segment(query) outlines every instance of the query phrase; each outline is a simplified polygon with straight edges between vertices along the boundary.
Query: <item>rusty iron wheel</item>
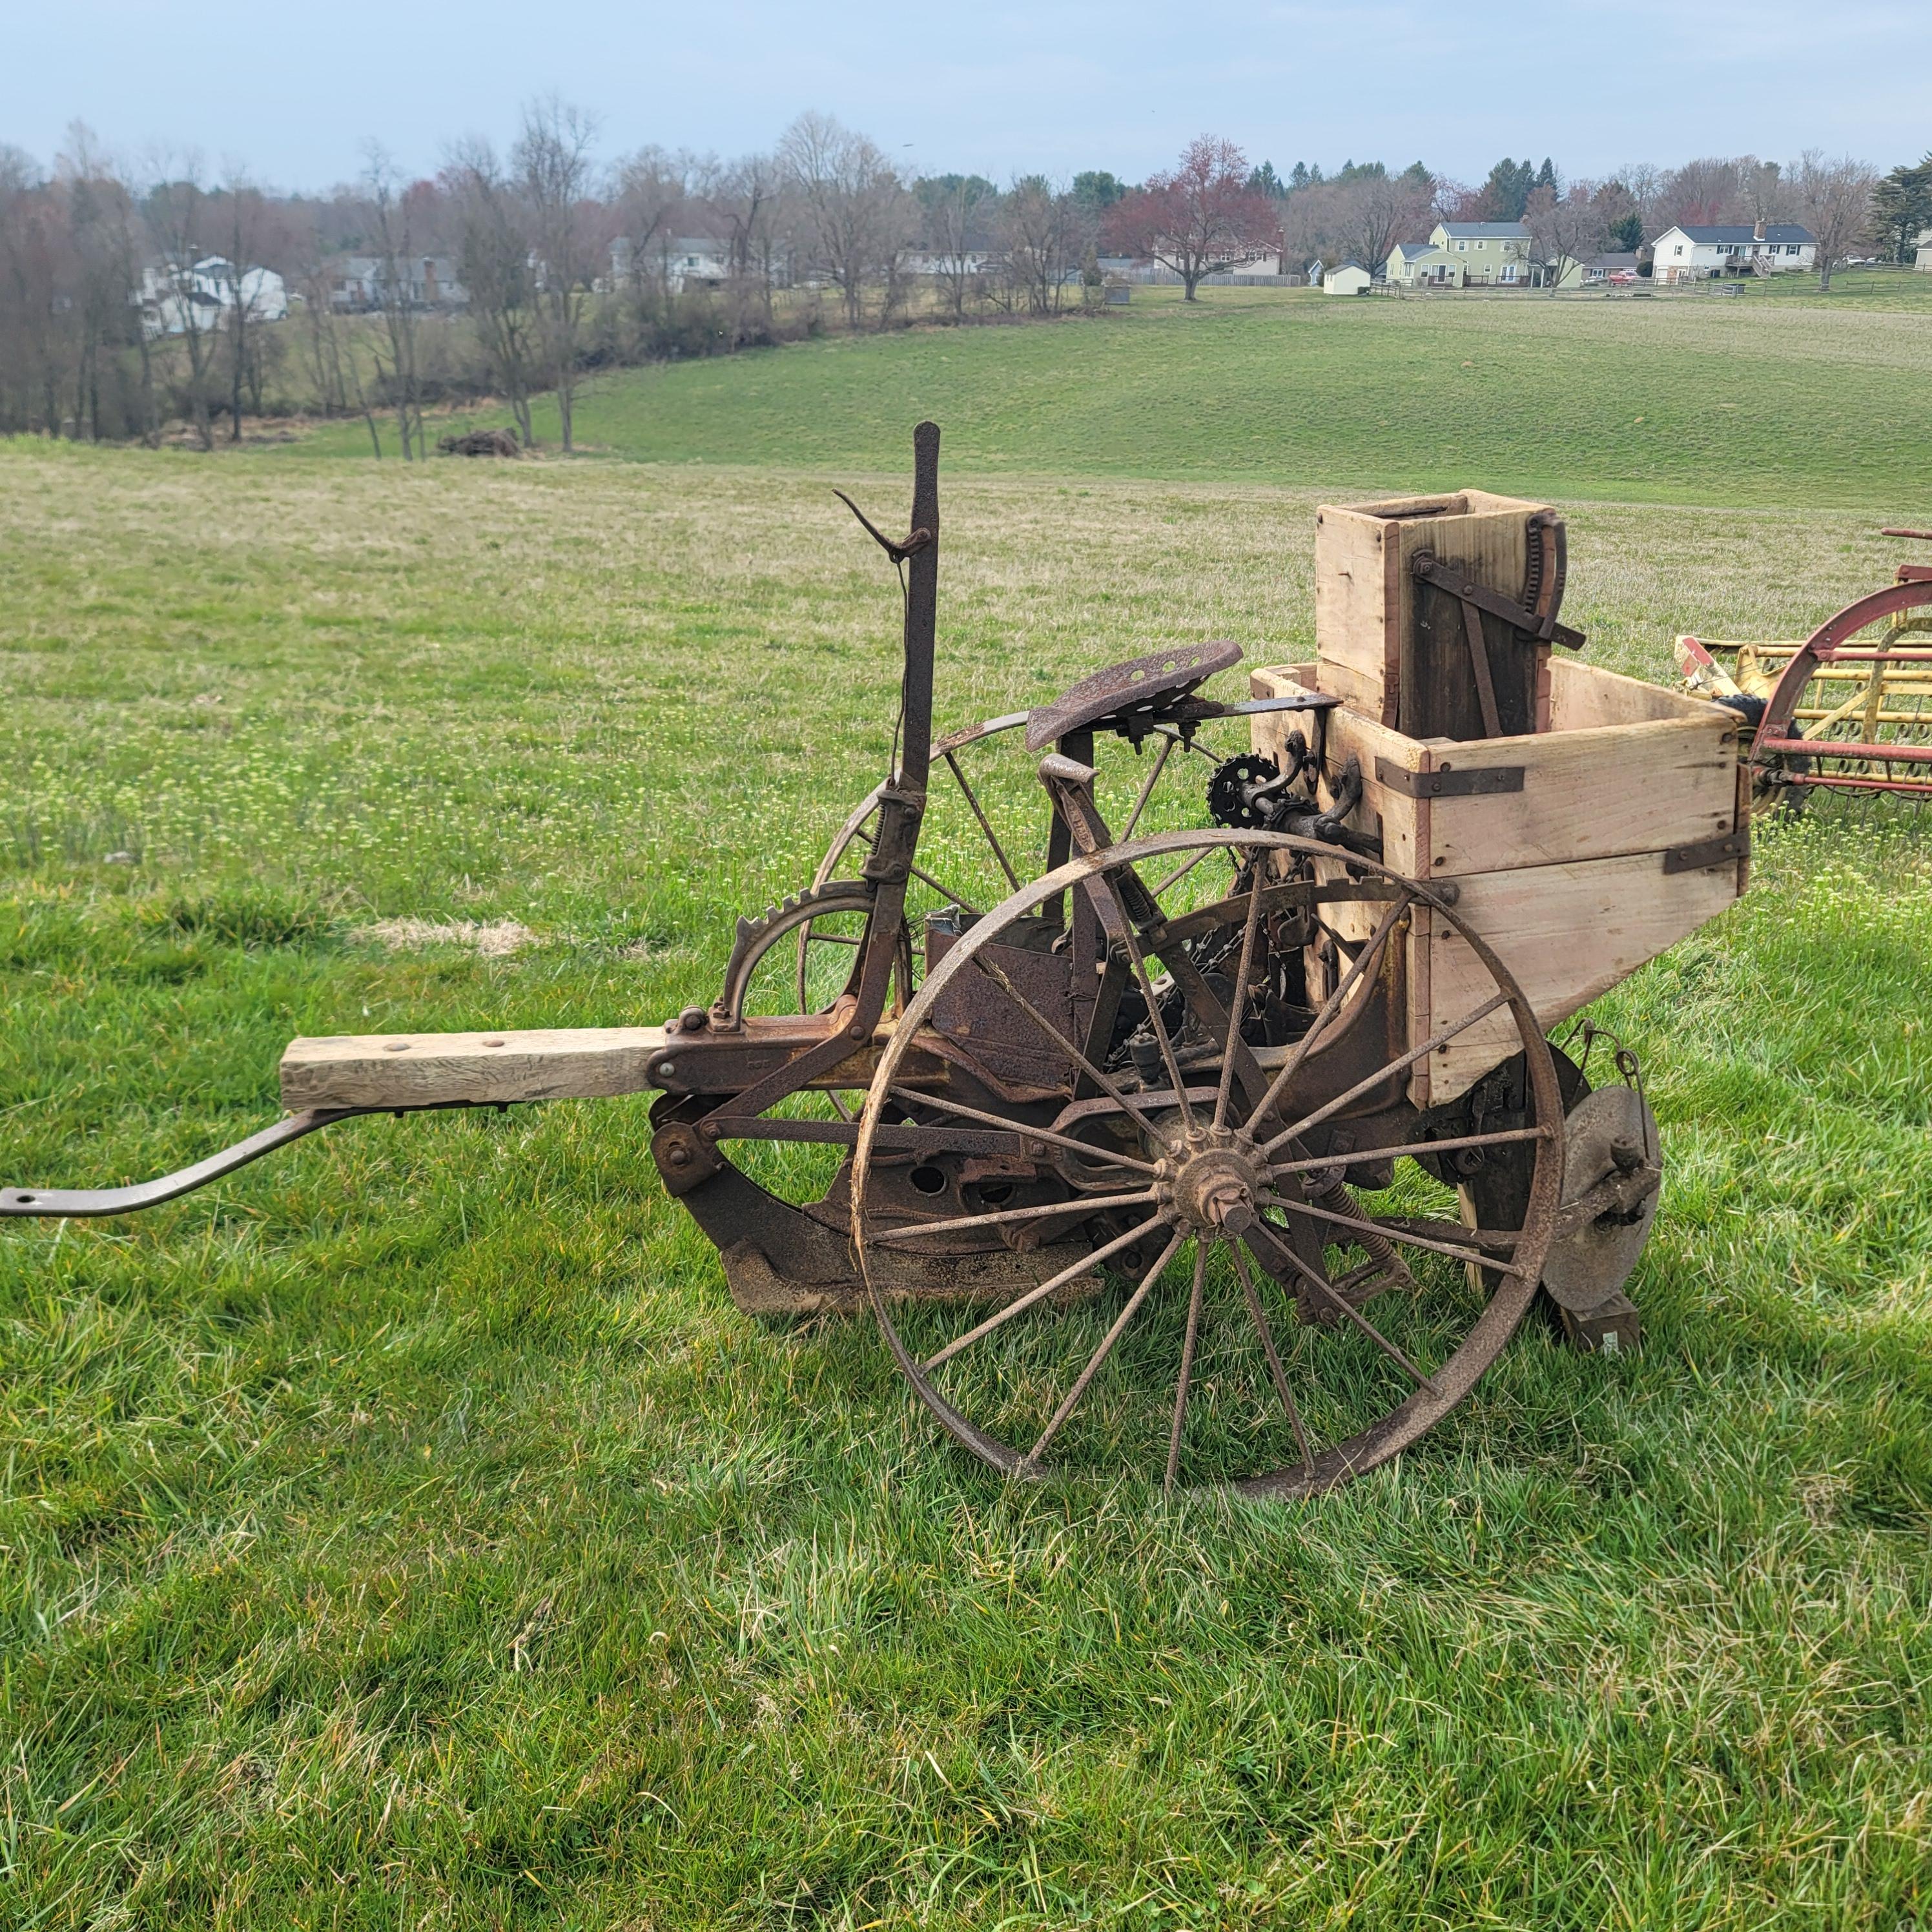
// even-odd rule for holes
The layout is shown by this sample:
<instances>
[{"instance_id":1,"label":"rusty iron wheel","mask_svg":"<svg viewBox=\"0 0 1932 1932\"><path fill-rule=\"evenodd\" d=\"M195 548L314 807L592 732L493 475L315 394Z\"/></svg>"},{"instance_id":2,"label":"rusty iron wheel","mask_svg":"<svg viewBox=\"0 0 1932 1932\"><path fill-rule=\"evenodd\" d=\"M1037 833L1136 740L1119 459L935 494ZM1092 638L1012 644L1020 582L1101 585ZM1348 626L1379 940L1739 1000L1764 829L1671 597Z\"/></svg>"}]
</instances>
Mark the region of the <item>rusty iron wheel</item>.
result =
<instances>
[{"instance_id":1,"label":"rusty iron wheel","mask_svg":"<svg viewBox=\"0 0 1932 1932\"><path fill-rule=\"evenodd\" d=\"M1522 989L1444 897L1376 863L1283 834L1217 829L1160 834L1072 860L964 926L893 1029L866 1099L851 1173L852 1234L884 1341L922 1402L951 1436L992 1466L1018 1478L1144 1466L1166 1484L1226 1484L1252 1495L1286 1498L1323 1491L1394 1456L1456 1406L1496 1358L1534 1298L1558 1205L1563 1168L1562 1103L1549 1048ZM1526 1125L1486 1138L1534 1148L1526 1207L1514 1227L1464 1228L1452 1192L1412 1160L1420 1141L1408 1071L1478 1024L1492 1028L1496 1060L1522 1055ZM998 963L1038 951L1037 915L1080 894L1113 909L1115 935L1106 968L1140 992L1138 1058L1093 1060ZM882 1120L1037 1124L1046 1108L1061 1139L1031 1144L1058 1163L1053 1198L1002 1208L951 1186L922 1214L874 1138ZM1085 1258L998 1306L938 1304L881 1291L892 1264L1033 1238L1081 1241ZM950 994L969 987L985 1010L982 1035L1016 1041L1031 1028L1058 1089L1049 1105L1036 1073L1024 1107L949 1099L960 1042L940 1034ZM1411 924L1424 908L1438 936L1454 934L1490 988L1430 1040L1408 1041L1400 984ZM1270 1046L1250 1039L1291 911L1296 957L1328 956L1327 976L1308 986L1302 1031ZM1179 907L1141 887L1142 870L1156 878L1214 880L1205 901ZM1226 1004L1192 963L1208 956L1223 973ZM1368 1141L1336 1137L1352 1118L1378 1125ZM1125 1285L1078 1295L1104 1265ZM1206 860L1220 854L1236 865L1234 891Z\"/></svg>"},{"instance_id":2,"label":"rusty iron wheel","mask_svg":"<svg viewBox=\"0 0 1932 1932\"><path fill-rule=\"evenodd\" d=\"M1754 735L1751 754L1754 807L1760 811L1784 802L1796 807L1815 793L1889 795L1923 802L1932 794L1932 582L1914 578L1888 586L1843 608L1790 652Z\"/></svg>"}]
</instances>

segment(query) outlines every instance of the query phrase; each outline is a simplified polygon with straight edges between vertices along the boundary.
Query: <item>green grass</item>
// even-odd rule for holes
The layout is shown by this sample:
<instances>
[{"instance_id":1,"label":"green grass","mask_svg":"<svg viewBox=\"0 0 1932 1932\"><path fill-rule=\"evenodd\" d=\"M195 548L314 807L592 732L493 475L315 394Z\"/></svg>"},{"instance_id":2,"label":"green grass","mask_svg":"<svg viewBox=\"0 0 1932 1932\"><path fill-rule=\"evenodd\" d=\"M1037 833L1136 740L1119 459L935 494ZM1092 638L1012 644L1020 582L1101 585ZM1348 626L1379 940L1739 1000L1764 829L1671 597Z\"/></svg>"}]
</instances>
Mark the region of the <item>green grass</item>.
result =
<instances>
[{"instance_id":1,"label":"green grass","mask_svg":"<svg viewBox=\"0 0 1932 1932\"><path fill-rule=\"evenodd\" d=\"M950 465L976 473L1234 478L1334 490L1454 488L1479 473L1492 488L1535 495L1727 504L1857 506L1922 514L1932 420L1932 277L1900 278L1888 306L1834 293L1828 304L1751 289L1740 299L1436 296L1348 302L1317 295L1215 289L1192 308L1166 290L1136 290L1133 309L1048 326L992 327L840 339L598 378L582 400L579 443L637 460L880 468L900 461L906 423L929 414L945 424ZM359 426L337 426L307 446L314 452L368 458ZM554 414L539 417L538 436L554 440Z\"/></svg>"},{"instance_id":2,"label":"green grass","mask_svg":"<svg viewBox=\"0 0 1932 1932\"><path fill-rule=\"evenodd\" d=\"M1643 1054L1670 1164L1665 1205L1634 1285L1650 1340L1636 1358L1581 1359L1528 1324L1470 1402L1397 1466L1310 1507L1162 1502L1144 1483L1016 1492L941 1445L864 1323L762 1325L732 1310L715 1257L654 1177L641 1100L347 1126L142 1218L0 1230L0 1924L40 1927L1309 1926L1892 1928L1929 1912L1932 1531L1932 860L1910 829L1824 823L1766 842L1753 894L1595 1010ZM934 407L968 476L949 476L939 712L949 724L1036 700L1094 664L1170 640L1232 634L1266 662L1308 648L1312 508L1352 473L1304 440L1304 486L989 476L994 466L1131 466L1065 358L1136 350L1202 394L1216 344L1236 398L1262 344L1436 342L1477 321L1294 309L854 344L613 386L671 463L377 466L26 448L1 450L0 1179L82 1184L175 1166L273 1117L275 1057L293 1033L655 1020L714 991L735 916L795 886L886 757L898 592L824 485L848 481L886 525L902 507L905 418ZM1884 575L1893 555L1817 470L1785 511L1578 506L1570 608L1600 662L1663 676L1674 630L1787 634ZM1480 433L1409 458L1344 421L1337 441L1389 482L1518 482ZM1203 472L1261 447L1242 416L1167 418L1141 390L1136 421ZM537 943L510 958L379 940L380 920L523 922ZM1517 410L1508 351L1530 326L1498 304L1484 395ZM1606 427L1539 453L1550 473L1616 446ZM1016 755L988 795L1016 812L1030 782ZM1808 383L1856 386L1861 367L1789 362ZM718 465L734 450L814 472ZM1814 406L1785 460L1829 430Z\"/></svg>"}]
</instances>

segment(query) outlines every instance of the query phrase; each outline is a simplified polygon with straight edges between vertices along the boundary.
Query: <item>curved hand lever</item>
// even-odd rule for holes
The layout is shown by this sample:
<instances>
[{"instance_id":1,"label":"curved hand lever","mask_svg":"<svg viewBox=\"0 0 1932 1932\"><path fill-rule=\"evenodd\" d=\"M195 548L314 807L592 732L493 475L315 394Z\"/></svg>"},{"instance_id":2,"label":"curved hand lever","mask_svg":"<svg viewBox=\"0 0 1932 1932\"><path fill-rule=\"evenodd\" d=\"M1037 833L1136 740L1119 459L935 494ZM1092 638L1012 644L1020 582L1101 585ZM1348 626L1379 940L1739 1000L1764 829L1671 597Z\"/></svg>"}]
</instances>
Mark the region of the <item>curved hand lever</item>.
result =
<instances>
[{"instance_id":1,"label":"curved hand lever","mask_svg":"<svg viewBox=\"0 0 1932 1932\"><path fill-rule=\"evenodd\" d=\"M0 1189L0 1216L81 1217L105 1216L140 1210L190 1192L318 1129L358 1114L386 1110L367 1108L316 1108L295 1114L199 1162L151 1180L129 1186L90 1190Z\"/></svg>"},{"instance_id":2,"label":"curved hand lever","mask_svg":"<svg viewBox=\"0 0 1932 1932\"><path fill-rule=\"evenodd\" d=\"M860 524L887 554L894 564L901 563L931 545L934 540L932 531L922 527L914 529L902 542L889 538L873 524L850 496L835 487L832 493L843 502Z\"/></svg>"}]
</instances>

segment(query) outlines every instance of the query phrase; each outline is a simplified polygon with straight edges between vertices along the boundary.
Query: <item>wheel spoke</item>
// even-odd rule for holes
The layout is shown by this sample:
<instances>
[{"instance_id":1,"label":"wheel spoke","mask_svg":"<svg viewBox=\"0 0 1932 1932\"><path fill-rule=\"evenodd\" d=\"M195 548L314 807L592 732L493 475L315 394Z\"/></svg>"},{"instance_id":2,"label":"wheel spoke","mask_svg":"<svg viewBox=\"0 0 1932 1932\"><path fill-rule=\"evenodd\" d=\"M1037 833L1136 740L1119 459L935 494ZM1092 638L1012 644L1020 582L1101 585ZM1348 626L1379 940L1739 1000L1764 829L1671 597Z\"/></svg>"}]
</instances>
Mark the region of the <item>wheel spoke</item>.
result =
<instances>
[{"instance_id":1,"label":"wheel spoke","mask_svg":"<svg viewBox=\"0 0 1932 1932\"><path fill-rule=\"evenodd\" d=\"M1153 1190L1036 1204L918 1225L876 1234L872 1238L881 1244L890 1244L980 1228L1070 1216L1083 1218L1111 1209L1150 1204L1159 1198Z\"/></svg>"},{"instance_id":2,"label":"wheel spoke","mask_svg":"<svg viewBox=\"0 0 1932 1932\"><path fill-rule=\"evenodd\" d=\"M1018 1125L1009 1117L1002 1116L948 1099L894 1084L889 1091L904 1103L934 1107L960 1117L1013 1132L1060 1147L1106 1164L1121 1166L1150 1174L1156 1172L1154 1164L1135 1157L1103 1149L1050 1129Z\"/></svg>"},{"instance_id":3,"label":"wheel spoke","mask_svg":"<svg viewBox=\"0 0 1932 1932\"><path fill-rule=\"evenodd\" d=\"M1152 896L1157 900L1171 888L1216 851L1226 849L1218 845L1209 845L1183 863L1151 890Z\"/></svg>"},{"instance_id":4,"label":"wheel spoke","mask_svg":"<svg viewBox=\"0 0 1932 1932\"><path fill-rule=\"evenodd\" d=\"M1250 879L1250 902L1226 1035L1223 1045L1222 1066L1212 1125L1218 1130L1226 1125L1234 1071L1237 1044L1240 1042L1253 952L1264 896L1260 876L1261 856L1257 854Z\"/></svg>"},{"instance_id":5,"label":"wheel spoke","mask_svg":"<svg viewBox=\"0 0 1932 1932\"><path fill-rule=\"evenodd\" d=\"M1338 1292L1322 1274L1310 1267L1280 1234L1259 1215L1253 1215L1247 1232L1260 1232L1268 1244L1330 1305L1352 1323L1419 1385L1434 1394L1441 1394L1438 1384L1413 1364L1400 1348L1380 1333L1354 1306Z\"/></svg>"},{"instance_id":6,"label":"wheel spoke","mask_svg":"<svg viewBox=\"0 0 1932 1932\"><path fill-rule=\"evenodd\" d=\"M1034 1471L1052 1439L1067 1419L1186 1237L1178 1228L1172 1235L1165 1250L1138 1286L1016 1472L1024 1475Z\"/></svg>"},{"instance_id":7,"label":"wheel spoke","mask_svg":"<svg viewBox=\"0 0 1932 1932\"><path fill-rule=\"evenodd\" d=\"M1297 1160L1273 1165L1267 1171L1274 1177L1315 1172L1378 1160L1409 1156L1549 1138L1555 1130L1549 1126L1542 1126L1359 1150L1350 1149L1345 1154Z\"/></svg>"},{"instance_id":8,"label":"wheel spoke","mask_svg":"<svg viewBox=\"0 0 1932 1932\"><path fill-rule=\"evenodd\" d=\"M1021 883L988 818L958 763L954 752L947 749L942 754L983 833L1012 890L1018 891Z\"/></svg>"},{"instance_id":9,"label":"wheel spoke","mask_svg":"<svg viewBox=\"0 0 1932 1932\"><path fill-rule=\"evenodd\" d=\"M1262 1145L1263 1155L1272 1155L1276 1150L1330 1117L1344 1106L1388 1079L1389 1076L1420 1060L1507 1004L1512 996L1507 992L1499 992L1490 1000L1282 1131Z\"/></svg>"},{"instance_id":10,"label":"wheel spoke","mask_svg":"<svg viewBox=\"0 0 1932 1932\"><path fill-rule=\"evenodd\" d=\"M1162 734L1162 743L1153 765L1141 788L1133 807L1118 840L1121 844L1130 839L1154 789L1177 740L1172 736Z\"/></svg>"},{"instance_id":11,"label":"wheel spoke","mask_svg":"<svg viewBox=\"0 0 1932 1932\"><path fill-rule=\"evenodd\" d=\"M1178 1374L1163 1488L1171 1492L1176 1480L1204 1297L1208 1244L1197 1240L1196 1264L1186 1317L1181 1359Z\"/></svg>"},{"instance_id":12,"label":"wheel spoke","mask_svg":"<svg viewBox=\"0 0 1932 1932\"><path fill-rule=\"evenodd\" d=\"M1105 890L1119 914L1120 939L1147 1007L1149 1023L1152 1028L1178 1102L1185 1130L1192 1132L1195 1118L1173 1042L1159 1009L1159 1004L1132 920L1112 879L1104 871L1095 875L1096 882Z\"/></svg>"},{"instance_id":13,"label":"wheel spoke","mask_svg":"<svg viewBox=\"0 0 1932 1932\"><path fill-rule=\"evenodd\" d=\"M1312 1460L1304 1428L1264 1308L1238 1241L1228 1243L1230 1253L1252 1319L1258 1334L1275 1385L1290 1423L1306 1474L1312 1475Z\"/></svg>"},{"instance_id":14,"label":"wheel spoke","mask_svg":"<svg viewBox=\"0 0 1932 1932\"><path fill-rule=\"evenodd\" d=\"M1316 1206L1310 1202L1270 1195L1266 1198L1266 1204L1333 1225L1360 1232L1382 1234L1388 1239L1506 1274L1520 1275L1525 1270L1462 1246L1442 1242L1408 1231L1400 1222L1372 1220L1367 1217L1342 1214Z\"/></svg>"},{"instance_id":15,"label":"wheel spoke","mask_svg":"<svg viewBox=\"0 0 1932 1932\"><path fill-rule=\"evenodd\" d=\"M1131 1246L1155 1228L1165 1225L1163 1216L1156 1216L1110 1241L1005 1306L934 1354L920 1366L928 1372L937 1369L963 1350L1100 1262Z\"/></svg>"},{"instance_id":16,"label":"wheel spoke","mask_svg":"<svg viewBox=\"0 0 1932 1932\"><path fill-rule=\"evenodd\" d=\"M1002 969L978 952L972 956L973 964L995 982L1019 1007L1103 1093L1133 1119L1158 1146L1166 1144L1166 1138L1148 1117L1128 1098L1115 1082L1078 1048L1014 984Z\"/></svg>"},{"instance_id":17,"label":"wheel spoke","mask_svg":"<svg viewBox=\"0 0 1932 1932\"><path fill-rule=\"evenodd\" d=\"M1262 1122L1281 1095L1285 1093L1354 986L1373 968L1399 920L1413 899L1406 893L1394 900L1366 945L1334 989L1289 1056L1275 1075L1258 1104L1247 1117L1251 1125Z\"/></svg>"}]
</instances>

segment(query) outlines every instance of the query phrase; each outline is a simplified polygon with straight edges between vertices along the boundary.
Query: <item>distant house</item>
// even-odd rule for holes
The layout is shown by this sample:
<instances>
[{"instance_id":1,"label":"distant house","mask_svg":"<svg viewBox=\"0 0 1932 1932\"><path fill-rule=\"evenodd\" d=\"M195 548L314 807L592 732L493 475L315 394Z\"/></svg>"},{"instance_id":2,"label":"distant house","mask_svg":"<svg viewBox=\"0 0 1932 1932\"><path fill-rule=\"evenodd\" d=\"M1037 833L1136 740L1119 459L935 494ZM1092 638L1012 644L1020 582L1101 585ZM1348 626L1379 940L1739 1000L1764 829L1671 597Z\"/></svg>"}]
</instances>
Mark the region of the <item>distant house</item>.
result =
<instances>
[{"instance_id":1,"label":"distant house","mask_svg":"<svg viewBox=\"0 0 1932 1932\"><path fill-rule=\"evenodd\" d=\"M144 333L151 338L226 327L238 314L245 324L280 322L288 316L289 302L284 277L260 266L238 271L227 259L211 255L184 268L172 263L153 264L144 270L137 296Z\"/></svg>"},{"instance_id":2,"label":"distant house","mask_svg":"<svg viewBox=\"0 0 1932 1932\"><path fill-rule=\"evenodd\" d=\"M468 294L456 277L454 262L449 258L430 256L412 256L398 259L397 279L406 305L413 308L457 308L466 304ZM337 264L331 275L329 298L332 307L353 312L366 312L384 306L388 265L383 257L351 256Z\"/></svg>"},{"instance_id":3,"label":"distant house","mask_svg":"<svg viewBox=\"0 0 1932 1932\"><path fill-rule=\"evenodd\" d=\"M1809 269L1815 265L1816 242L1809 230L1796 224L1770 224L1760 220L1754 225L1678 225L1666 230L1653 244L1654 279L1662 284L1713 279L1726 275L1766 274Z\"/></svg>"},{"instance_id":4,"label":"distant house","mask_svg":"<svg viewBox=\"0 0 1932 1932\"><path fill-rule=\"evenodd\" d=\"M1639 256L1636 251L1612 251L1582 261L1571 260L1564 264L1557 287L1566 290L1604 286L1610 284L1633 280L1637 278ZM1546 276L1555 266L1553 262L1546 268Z\"/></svg>"},{"instance_id":5,"label":"distant house","mask_svg":"<svg viewBox=\"0 0 1932 1932\"><path fill-rule=\"evenodd\" d=\"M1346 261L1327 270L1322 284L1325 292L1332 295L1356 296L1369 293L1374 280L1370 272L1354 261Z\"/></svg>"},{"instance_id":6,"label":"distant house","mask_svg":"<svg viewBox=\"0 0 1932 1932\"><path fill-rule=\"evenodd\" d=\"M1916 237L1915 266L1918 271L1932 272L1932 227L1929 227Z\"/></svg>"},{"instance_id":7,"label":"distant house","mask_svg":"<svg viewBox=\"0 0 1932 1932\"><path fill-rule=\"evenodd\" d=\"M1534 259L1534 244L1527 228L1522 222L1457 222L1439 221L1429 238L1432 249L1438 252L1447 272L1427 278L1452 286L1539 286L1543 270ZM1436 266L1433 257L1426 258L1431 268Z\"/></svg>"},{"instance_id":8,"label":"distant house","mask_svg":"<svg viewBox=\"0 0 1932 1932\"><path fill-rule=\"evenodd\" d=\"M669 292L676 294L690 290L721 288L734 274L731 244L721 236L660 236L644 250L646 273L662 278ZM629 238L620 237L610 245L610 280L615 285L628 284L637 271L637 253ZM791 285L790 254L779 250L772 256L771 272L774 285L782 287Z\"/></svg>"},{"instance_id":9,"label":"distant house","mask_svg":"<svg viewBox=\"0 0 1932 1932\"><path fill-rule=\"evenodd\" d=\"M1450 279L1454 259L1430 241L1397 242L1390 254L1385 267L1385 278L1390 284L1402 286L1447 285Z\"/></svg>"},{"instance_id":10,"label":"distant house","mask_svg":"<svg viewBox=\"0 0 1932 1932\"><path fill-rule=\"evenodd\" d=\"M906 256L903 272L910 275L928 278L976 277L988 272L1003 262L1004 256L990 244L962 248L957 250L917 250Z\"/></svg>"}]
</instances>

